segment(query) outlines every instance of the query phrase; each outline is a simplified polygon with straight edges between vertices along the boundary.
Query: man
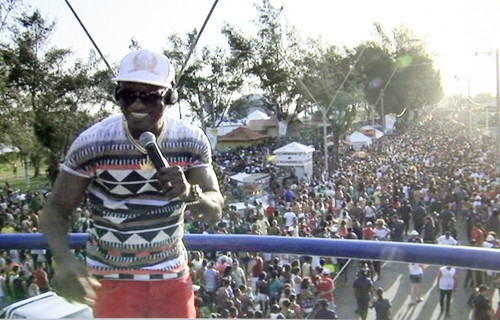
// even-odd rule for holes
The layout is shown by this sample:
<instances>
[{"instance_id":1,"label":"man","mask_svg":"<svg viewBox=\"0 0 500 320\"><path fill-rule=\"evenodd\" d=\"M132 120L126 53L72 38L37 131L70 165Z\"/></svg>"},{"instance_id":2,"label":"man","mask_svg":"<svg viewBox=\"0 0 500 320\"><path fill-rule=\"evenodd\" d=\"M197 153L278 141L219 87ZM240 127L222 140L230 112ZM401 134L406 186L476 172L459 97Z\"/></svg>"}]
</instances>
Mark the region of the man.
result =
<instances>
[{"instance_id":1,"label":"man","mask_svg":"<svg viewBox=\"0 0 500 320\"><path fill-rule=\"evenodd\" d=\"M423 243L423 241L419 236L419 232L415 231L417 230L412 230L409 235L407 242L412 243Z\"/></svg>"},{"instance_id":2,"label":"man","mask_svg":"<svg viewBox=\"0 0 500 320\"><path fill-rule=\"evenodd\" d=\"M391 309L391 305L389 300L383 297L383 289L381 288L377 288L376 293L377 299L373 302L371 307L375 309L376 315L376 320L390 320L392 317Z\"/></svg>"},{"instance_id":3,"label":"man","mask_svg":"<svg viewBox=\"0 0 500 320\"><path fill-rule=\"evenodd\" d=\"M490 299L489 301L486 296L489 289L486 285L482 285L477 289L478 293L473 299L474 313L474 320L489 320L493 319L492 316L493 312Z\"/></svg>"},{"instance_id":4,"label":"man","mask_svg":"<svg viewBox=\"0 0 500 320\"><path fill-rule=\"evenodd\" d=\"M216 293L217 289L219 286L219 272L215 267L215 262L213 261L209 261L207 265L207 269L204 271L203 278L203 282L205 287L205 291L208 295L207 302L211 304L216 302Z\"/></svg>"},{"instance_id":5,"label":"man","mask_svg":"<svg viewBox=\"0 0 500 320\"><path fill-rule=\"evenodd\" d=\"M450 231L445 231L445 234L438 237L437 242L438 244L443 245L458 245L458 241L453 237L452 236Z\"/></svg>"},{"instance_id":6,"label":"man","mask_svg":"<svg viewBox=\"0 0 500 320\"><path fill-rule=\"evenodd\" d=\"M405 229L404 220L400 219L399 215L396 214L391 217L390 229L391 231L390 237L392 241L401 242L403 242L404 233Z\"/></svg>"},{"instance_id":7,"label":"man","mask_svg":"<svg viewBox=\"0 0 500 320\"><path fill-rule=\"evenodd\" d=\"M116 99L123 114L111 116L85 130L72 144L42 214L41 223L57 265L53 283L59 294L69 299L94 305L95 316L108 318L121 317L139 318L156 317L193 318L196 313L186 250L183 244L184 212L187 207L196 219L212 225L220 220L223 200L211 161L211 149L205 134L198 128L179 120L165 117L164 112L167 106L175 103L174 69L166 56L147 50L139 50L130 53L122 59L117 77ZM80 205L87 191L94 222L87 248L87 270L71 254L67 239L68 221L74 208ZM148 156L148 152L137 140L146 130L154 134L159 148L169 164L166 168L155 168ZM100 287L98 295L94 290Z\"/></svg>"},{"instance_id":8,"label":"man","mask_svg":"<svg viewBox=\"0 0 500 320\"><path fill-rule=\"evenodd\" d=\"M291 230L294 230L296 226L297 222L297 215L293 212L291 207L287 207L286 210L286 211L283 215L284 221L285 221L284 225L285 231L288 231L291 227Z\"/></svg>"},{"instance_id":9,"label":"man","mask_svg":"<svg viewBox=\"0 0 500 320\"><path fill-rule=\"evenodd\" d=\"M410 263L409 265L410 289L410 296L413 304L414 303L418 303L422 301L424 300L421 296L421 285L423 278L423 273L424 269L422 264L416 263Z\"/></svg>"},{"instance_id":10,"label":"man","mask_svg":"<svg viewBox=\"0 0 500 320\"><path fill-rule=\"evenodd\" d=\"M256 288L257 290L256 284L258 281L261 274L264 270L264 262L263 258L258 254L260 253L251 253L250 256L250 260L247 267L248 276L251 280L251 286L254 293L256 293Z\"/></svg>"},{"instance_id":11,"label":"man","mask_svg":"<svg viewBox=\"0 0 500 320\"><path fill-rule=\"evenodd\" d=\"M330 308L329 307L329 303L327 299L320 299L318 302L318 310L317 310L312 318L315 319L336 319L338 318L334 310Z\"/></svg>"},{"instance_id":12,"label":"man","mask_svg":"<svg viewBox=\"0 0 500 320\"><path fill-rule=\"evenodd\" d=\"M333 279L329 276L329 272L325 267L321 273L317 275L316 285L317 293L318 298L327 300L330 308L335 308L334 296L334 292L336 287Z\"/></svg>"},{"instance_id":13,"label":"man","mask_svg":"<svg viewBox=\"0 0 500 320\"><path fill-rule=\"evenodd\" d=\"M414 228L419 234L422 234L423 227L425 222L426 210L424 206L423 201L418 201L411 214L412 216Z\"/></svg>"},{"instance_id":14,"label":"man","mask_svg":"<svg viewBox=\"0 0 500 320\"><path fill-rule=\"evenodd\" d=\"M356 278L353 284L354 293L358 308L355 312L359 315L361 319L366 320L367 316L369 304L371 300L373 288L373 282L367 276L364 270L359 270Z\"/></svg>"},{"instance_id":15,"label":"man","mask_svg":"<svg viewBox=\"0 0 500 320\"><path fill-rule=\"evenodd\" d=\"M457 272L455 268L450 266L444 266L439 269L437 279L439 289L440 293L440 301L441 313L446 312L446 316L450 318L450 308L452 296L453 291L456 287ZM446 304L444 303L446 298Z\"/></svg>"}]
</instances>

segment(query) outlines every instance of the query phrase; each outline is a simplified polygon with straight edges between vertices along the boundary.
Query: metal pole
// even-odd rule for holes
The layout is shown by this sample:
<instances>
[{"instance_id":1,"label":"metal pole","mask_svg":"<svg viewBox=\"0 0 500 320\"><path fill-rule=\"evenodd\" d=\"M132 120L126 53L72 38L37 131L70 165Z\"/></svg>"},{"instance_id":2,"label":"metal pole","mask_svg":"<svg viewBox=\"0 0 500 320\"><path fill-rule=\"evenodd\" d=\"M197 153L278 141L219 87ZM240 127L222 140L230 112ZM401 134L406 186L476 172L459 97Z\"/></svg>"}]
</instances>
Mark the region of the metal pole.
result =
<instances>
[{"instance_id":1,"label":"metal pole","mask_svg":"<svg viewBox=\"0 0 500 320\"><path fill-rule=\"evenodd\" d=\"M496 80L497 84L496 105L496 150L497 170L497 174L500 174L500 81L499 77L500 72L499 49L497 49L496 52Z\"/></svg>"},{"instance_id":2,"label":"metal pole","mask_svg":"<svg viewBox=\"0 0 500 320\"><path fill-rule=\"evenodd\" d=\"M384 88L382 88L380 92L381 109L382 121L382 129L385 134L386 129L385 116L384 95Z\"/></svg>"},{"instance_id":3,"label":"metal pole","mask_svg":"<svg viewBox=\"0 0 500 320\"><path fill-rule=\"evenodd\" d=\"M500 74L499 48L495 50L496 70L496 80L497 84L496 103L495 121L496 129L496 173L500 176L500 78L499 80ZM489 52L482 52L476 51L476 56L480 54L486 54L491 55L491 51Z\"/></svg>"},{"instance_id":4,"label":"metal pole","mask_svg":"<svg viewBox=\"0 0 500 320\"><path fill-rule=\"evenodd\" d=\"M321 107L323 118L323 134L324 154L324 171L326 176L325 178L329 176L328 153L328 148L327 141L328 143L327 134L327 128L326 115L326 111L324 107Z\"/></svg>"},{"instance_id":5,"label":"metal pole","mask_svg":"<svg viewBox=\"0 0 500 320\"><path fill-rule=\"evenodd\" d=\"M274 236L239 235L213 234L208 235L198 234L185 234L184 239L189 250L206 250L240 252L290 253L300 255L310 255L349 258L368 260L390 261L408 263L421 263L435 265L449 265L471 269L500 271L500 250L466 246L444 246L432 244L422 244L402 242L355 240L320 238ZM47 240L44 234L38 233L15 233L11 234L0 234L0 249L44 249L48 247ZM90 236L86 233L76 233L68 236L71 248L84 249Z\"/></svg>"}]
</instances>

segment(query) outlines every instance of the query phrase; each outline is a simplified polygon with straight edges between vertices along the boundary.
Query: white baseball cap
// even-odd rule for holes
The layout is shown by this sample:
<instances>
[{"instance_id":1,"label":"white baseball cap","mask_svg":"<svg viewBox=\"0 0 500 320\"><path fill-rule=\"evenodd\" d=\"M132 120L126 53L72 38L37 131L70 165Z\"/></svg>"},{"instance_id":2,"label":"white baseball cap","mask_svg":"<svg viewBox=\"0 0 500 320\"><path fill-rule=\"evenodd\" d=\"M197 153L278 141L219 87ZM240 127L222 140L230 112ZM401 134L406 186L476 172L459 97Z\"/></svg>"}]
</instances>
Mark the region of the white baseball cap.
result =
<instances>
[{"instance_id":1,"label":"white baseball cap","mask_svg":"<svg viewBox=\"0 0 500 320\"><path fill-rule=\"evenodd\" d=\"M145 49L138 50L128 54L121 60L117 76L111 79L120 82L134 82L148 84L172 89L175 79L175 74L173 66L168 58L164 55Z\"/></svg>"}]
</instances>

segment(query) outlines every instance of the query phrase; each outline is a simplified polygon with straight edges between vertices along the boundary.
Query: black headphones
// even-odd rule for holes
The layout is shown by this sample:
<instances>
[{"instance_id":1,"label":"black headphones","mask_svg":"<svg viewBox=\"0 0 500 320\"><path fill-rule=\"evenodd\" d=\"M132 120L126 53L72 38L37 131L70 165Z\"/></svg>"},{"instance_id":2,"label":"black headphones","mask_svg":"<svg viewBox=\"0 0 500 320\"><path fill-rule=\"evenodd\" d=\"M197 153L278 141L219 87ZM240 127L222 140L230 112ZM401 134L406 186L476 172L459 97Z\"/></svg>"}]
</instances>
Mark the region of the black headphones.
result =
<instances>
[{"instance_id":1,"label":"black headphones","mask_svg":"<svg viewBox=\"0 0 500 320\"><path fill-rule=\"evenodd\" d=\"M175 85L175 82L171 82L172 88L167 90L163 97L163 101L164 105L173 105L177 103L178 101L178 92ZM121 87L119 83L115 88L114 98L117 103L119 99L118 94Z\"/></svg>"},{"instance_id":2,"label":"black headphones","mask_svg":"<svg viewBox=\"0 0 500 320\"><path fill-rule=\"evenodd\" d=\"M172 82L171 85L172 85L172 89L168 89L163 98L163 103L166 105L173 105L177 103L178 101L178 93L175 82Z\"/></svg>"}]
</instances>

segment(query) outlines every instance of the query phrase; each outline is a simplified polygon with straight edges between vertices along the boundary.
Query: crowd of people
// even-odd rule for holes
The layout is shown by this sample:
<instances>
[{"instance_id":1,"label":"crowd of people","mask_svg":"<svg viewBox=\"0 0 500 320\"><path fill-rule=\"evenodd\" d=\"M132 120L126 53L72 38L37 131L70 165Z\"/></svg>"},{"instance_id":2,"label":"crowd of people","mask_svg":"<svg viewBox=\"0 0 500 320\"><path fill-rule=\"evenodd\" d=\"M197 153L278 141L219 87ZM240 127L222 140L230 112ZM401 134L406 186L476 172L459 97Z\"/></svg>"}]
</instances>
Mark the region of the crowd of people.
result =
<instances>
[{"instance_id":1,"label":"crowd of people","mask_svg":"<svg viewBox=\"0 0 500 320\"><path fill-rule=\"evenodd\" d=\"M429 119L394 134L381 137L364 150L370 156L362 159L352 156L352 152L342 157L336 170L328 175L322 171L320 150L317 155L313 177L297 178L292 171L280 168L268 161L270 145L214 153L214 159L226 198L247 201L245 210L239 210L227 201L222 220L213 226L192 220L187 214L186 231L192 233L250 234L274 236L362 239L368 241L404 241L443 245L465 245L498 249L500 197L500 186L495 168L494 141L484 136L472 135L459 124L450 120ZM383 296L384 288L375 287L376 280L382 278L380 261L357 261L354 266L341 258L255 252L218 252L210 251L190 251L190 265L197 301L198 317L251 318L336 318L335 288L338 283L346 283L348 270L355 268L356 276L352 285L358 307L356 312L361 319L366 319L368 307L374 308L378 319L391 319L391 302ZM50 289L51 267L50 252L35 250L4 250L0 258L0 304L4 305ZM0 199L2 233L15 232L39 232L37 216L46 194L40 191L18 195L6 184ZM481 291L470 303L479 317L485 309L495 309L481 289L500 287L499 277L493 272L469 271L466 284ZM243 197L243 191L231 184L229 176L240 171L269 173L272 179L264 189L265 197ZM70 227L73 232L85 232L92 227L91 211L83 204L74 213ZM422 301L418 287L420 270L418 264L410 264L411 295L414 303ZM449 300L445 300L447 292L443 292L441 304L443 314L449 312ZM82 260L85 252L74 251Z\"/></svg>"}]
</instances>

